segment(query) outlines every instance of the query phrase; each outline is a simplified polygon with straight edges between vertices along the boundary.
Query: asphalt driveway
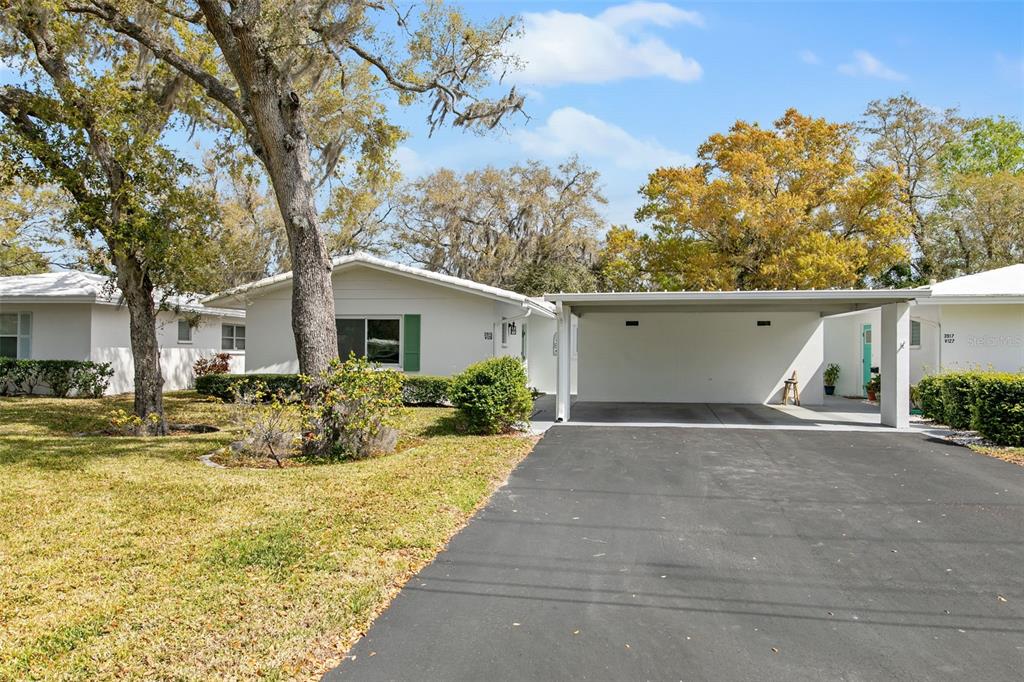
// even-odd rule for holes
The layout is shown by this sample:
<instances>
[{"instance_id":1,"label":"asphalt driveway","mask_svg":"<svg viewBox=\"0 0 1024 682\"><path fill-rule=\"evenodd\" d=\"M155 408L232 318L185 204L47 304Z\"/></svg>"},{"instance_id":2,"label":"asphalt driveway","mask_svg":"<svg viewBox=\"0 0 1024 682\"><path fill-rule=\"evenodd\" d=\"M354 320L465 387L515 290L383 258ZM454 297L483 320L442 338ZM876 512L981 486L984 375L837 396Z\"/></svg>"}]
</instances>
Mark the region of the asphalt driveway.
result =
<instances>
[{"instance_id":1,"label":"asphalt driveway","mask_svg":"<svg viewBox=\"0 0 1024 682\"><path fill-rule=\"evenodd\" d=\"M551 430L488 505L432 564L411 581L331 677L359 680L676 679L695 680L948 679L1019 680L1024 666L1024 469L914 434L560 426Z\"/></svg>"}]
</instances>

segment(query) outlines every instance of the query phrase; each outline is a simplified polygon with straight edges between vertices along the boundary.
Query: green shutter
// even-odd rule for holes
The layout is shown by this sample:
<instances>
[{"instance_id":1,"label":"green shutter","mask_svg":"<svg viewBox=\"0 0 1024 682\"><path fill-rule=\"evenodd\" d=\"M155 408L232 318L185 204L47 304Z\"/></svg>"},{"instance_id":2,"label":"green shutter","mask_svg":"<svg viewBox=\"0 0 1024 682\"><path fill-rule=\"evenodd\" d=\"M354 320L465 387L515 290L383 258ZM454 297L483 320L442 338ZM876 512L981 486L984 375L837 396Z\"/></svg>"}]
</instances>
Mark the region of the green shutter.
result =
<instances>
[{"instance_id":1,"label":"green shutter","mask_svg":"<svg viewBox=\"0 0 1024 682\"><path fill-rule=\"evenodd\" d=\"M421 345L420 341L421 321L421 316L418 314L408 314L404 316L404 346L403 369L407 372L418 372L420 369L420 351Z\"/></svg>"}]
</instances>

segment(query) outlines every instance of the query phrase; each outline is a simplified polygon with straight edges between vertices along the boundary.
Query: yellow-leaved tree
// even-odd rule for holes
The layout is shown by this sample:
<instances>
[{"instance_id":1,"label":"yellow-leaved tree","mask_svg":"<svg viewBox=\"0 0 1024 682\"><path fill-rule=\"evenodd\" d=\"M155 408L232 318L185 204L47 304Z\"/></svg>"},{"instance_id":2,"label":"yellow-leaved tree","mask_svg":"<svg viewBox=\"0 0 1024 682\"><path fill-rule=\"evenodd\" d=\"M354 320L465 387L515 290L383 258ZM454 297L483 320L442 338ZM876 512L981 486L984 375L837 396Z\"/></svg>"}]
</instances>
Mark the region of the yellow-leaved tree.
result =
<instances>
[{"instance_id":1,"label":"yellow-leaved tree","mask_svg":"<svg viewBox=\"0 0 1024 682\"><path fill-rule=\"evenodd\" d=\"M651 174L641 191L644 201L636 219L652 221L652 233L622 252L624 257L642 258L648 286L661 289L769 289L862 287L907 257L908 215L899 201L900 179L890 168L859 168L855 155L857 140L852 126L809 117L791 109L769 129L740 120L726 134L714 134L698 149L698 163L689 167L661 168ZM630 269L612 258L605 265L620 272Z\"/></svg>"}]
</instances>

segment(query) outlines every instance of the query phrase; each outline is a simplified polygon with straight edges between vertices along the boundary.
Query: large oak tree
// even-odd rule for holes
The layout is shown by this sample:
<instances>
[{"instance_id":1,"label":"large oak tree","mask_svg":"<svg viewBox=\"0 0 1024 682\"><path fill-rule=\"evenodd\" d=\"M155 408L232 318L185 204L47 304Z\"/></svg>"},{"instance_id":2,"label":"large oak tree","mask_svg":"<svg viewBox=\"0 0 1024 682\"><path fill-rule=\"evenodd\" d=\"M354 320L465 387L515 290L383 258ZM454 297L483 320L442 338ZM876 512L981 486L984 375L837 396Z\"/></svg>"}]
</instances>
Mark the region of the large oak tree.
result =
<instances>
[{"instance_id":1,"label":"large oak tree","mask_svg":"<svg viewBox=\"0 0 1024 682\"><path fill-rule=\"evenodd\" d=\"M56 227L65 227L90 268L113 275L130 315L130 340L134 359L135 413L141 418L140 430L155 434L166 433L162 394L163 383L156 327L162 297L203 286L196 278L206 246L206 227L212 220L212 208L203 193L183 182L194 170L159 142L175 111L189 99L188 81L175 71L150 60L133 42L107 40L91 20L53 11L51 4L29 0L8 5L2 32L4 53L18 55L23 81L0 87L0 156L3 160L4 183L21 183L22 189L57 190L65 197L67 210L52 217Z\"/></svg>"},{"instance_id":2,"label":"large oak tree","mask_svg":"<svg viewBox=\"0 0 1024 682\"><path fill-rule=\"evenodd\" d=\"M112 30L130 38L202 90L209 104L208 120L244 143L265 168L284 223L293 273L292 326L301 372L313 374L324 369L337 352L329 251L320 227L317 202L319 188L346 168L362 175L376 173L401 135L399 130L387 122L385 103L386 92L403 104L425 99L429 105L428 124L432 129L449 121L459 127L495 127L508 112L519 109L524 101L514 90L490 100L476 95L510 62L501 48L515 32L516 21L502 18L479 28L466 20L462 14L438 1L428 2L417 15L387 0L284 0L272 3L259 0L82 0L64 5L64 11L97 18Z\"/></svg>"}]
</instances>

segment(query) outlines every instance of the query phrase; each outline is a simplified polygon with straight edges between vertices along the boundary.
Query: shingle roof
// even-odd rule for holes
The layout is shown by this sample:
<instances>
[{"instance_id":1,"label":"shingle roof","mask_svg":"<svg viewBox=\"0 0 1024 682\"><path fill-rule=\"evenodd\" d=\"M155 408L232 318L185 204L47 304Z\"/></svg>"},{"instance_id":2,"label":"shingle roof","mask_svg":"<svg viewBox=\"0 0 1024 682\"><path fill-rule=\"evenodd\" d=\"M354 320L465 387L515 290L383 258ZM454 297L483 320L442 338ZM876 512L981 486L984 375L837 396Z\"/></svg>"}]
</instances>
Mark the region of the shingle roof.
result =
<instances>
[{"instance_id":1,"label":"shingle roof","mask_svg":"<svg viewBox=\"0 0 1024 682\"><path fill-rule=\"evenodd\" d=\"M442 274L380 258L364 252L358 252L353 254L339 257L332 260L332 271L337 271L348 266L359 264L400 274L422 280L432 282L495 299L507 301L533 309L547 315L553 315L554 306L541 299L528 297L515 292L448 275ZM290 271L211 295L203 299L204 304L216 302L221 305L241 305L245 295L266 287L292 280L292 275Z\"/></svg>"},{"instance_id":2,"label":"shingle roof","mask_svg":"<svg viewBox=\"0 0 1024 682\"><path fill-rule=\"evenodd\" d=\"M120 305L122 297L111 279L97 274L71 270L65 270L29 275L0 277L0 302L79 302L106 305ZM243 315L237 310L204 307L196 295L168 296L166 307L180 310L238 317Z\"/></svg>"}]
</instances>

